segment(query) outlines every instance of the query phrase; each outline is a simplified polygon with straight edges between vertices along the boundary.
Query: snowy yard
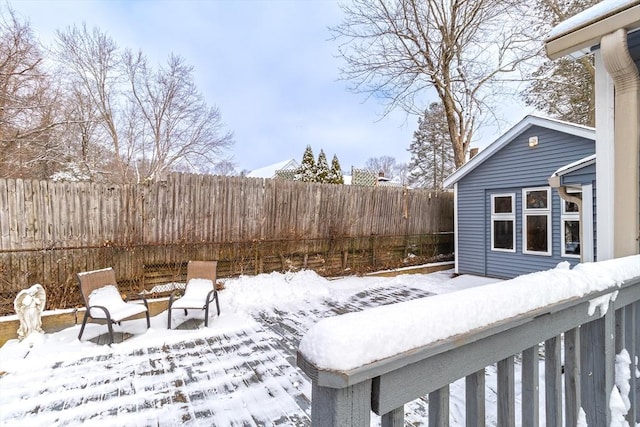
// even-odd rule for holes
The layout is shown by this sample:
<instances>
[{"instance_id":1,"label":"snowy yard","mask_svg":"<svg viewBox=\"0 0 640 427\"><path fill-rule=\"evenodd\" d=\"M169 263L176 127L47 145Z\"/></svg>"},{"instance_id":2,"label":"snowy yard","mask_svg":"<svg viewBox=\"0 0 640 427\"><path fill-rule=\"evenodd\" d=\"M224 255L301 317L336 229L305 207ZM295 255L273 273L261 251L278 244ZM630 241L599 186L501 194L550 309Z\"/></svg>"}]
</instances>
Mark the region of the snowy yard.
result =
<instances>
[{"instance_id":1,"label":"snowy yard","mask_svg":"<svg viewBox=\"0 0 640 427\"><path fill-rule=\"evenodd\" d=\"M114 330L135 333L132 337L110 347L96 344L87 340L107 331L105 326L88 325L82 343L77 340L79 326L43 336L32 336L24 342L8 341L0 350L0 425L77 425L89 423L104 425L192 425L197 426L266 425L309 425L311 388L308 378L296 367L295 357L299 341L304 333L321 318L375 306L453 291L462 288L487 283L487 279L462 277L451 280L452 271L427 274L404 274L392 278L374 277L348 277L329 281L308 270L297 273L260 275L227 280L220 295L222 315L213 318L209 328L166 330L166 311L153 318L151 328L146 333L144 320L129 322ZM418 424L426 423L426 402L418 401L407 407L407 419ZM453 385L452 408L454 418L462 425L464 387Z\"/></svg>"},{"instance_id":2,"label":"snowy yard","mask_svg":"<svg viewBox=\"0 0 640 427\"><path fill-rule=\"evenodd\" d=\"M323 318L393 303L446 294L465 288L482 286L496 281L470 276L453 277L450 270L431 274L401 274L394 277L348 277L328 281L311 271L283 274L275 273L225 280L225 290L220 292L221 317L212 317L209 328L202 327L202 322L174 318L175 330L166 330L166 311L154 317L147 332L144 320L131 321L115 331L134 334L130 338L110 346L98 345L88 340L106 333L106 326L88 325L82 342L77 341L78 325L56 333L31 336L23 342L9 341L0 350L0 425L64 425L145 426L152 425L233 426L310 425L311 383L296 365L296 353L302 336ZM464 426L464 379L451 384L451 426ZM487 425L496 425L496 372L492 366L486 369ZM427 425L427 402L423 397L405 406L405 421L411 425ZM516 405L520 402L520 380L516 366ZM380 319L367 326L374 330L386 319ZM380 425L380 419L375 415L371 424ZM545 389L542 377L540 389Z\"/></svg>"}]
</instances>

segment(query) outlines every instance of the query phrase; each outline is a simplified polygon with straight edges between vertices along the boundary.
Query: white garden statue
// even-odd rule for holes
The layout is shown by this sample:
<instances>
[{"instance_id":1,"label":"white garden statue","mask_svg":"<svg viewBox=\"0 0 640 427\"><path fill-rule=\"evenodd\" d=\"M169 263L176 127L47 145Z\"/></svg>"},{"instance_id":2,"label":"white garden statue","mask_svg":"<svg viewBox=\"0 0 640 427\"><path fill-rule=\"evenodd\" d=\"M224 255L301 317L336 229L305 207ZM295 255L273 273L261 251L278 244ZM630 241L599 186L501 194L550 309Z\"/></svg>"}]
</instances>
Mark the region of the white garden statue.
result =
<instances>
[{"instance_id":1,"label":"white garden statue","mask_svg":"<svg viewBox=\"0 0 640 427\"><path fill-rule=\"evenodd\" d=\"M18 293L14 301L14 308L20 322L19 330L17 330L18 338L21 341L33 332L44 333L42 328L41 317L43 311L45 307L46 299L46 294L44 289L40 284L36 284L28 288L23 290Z\"/></svg>"}]
</instances>

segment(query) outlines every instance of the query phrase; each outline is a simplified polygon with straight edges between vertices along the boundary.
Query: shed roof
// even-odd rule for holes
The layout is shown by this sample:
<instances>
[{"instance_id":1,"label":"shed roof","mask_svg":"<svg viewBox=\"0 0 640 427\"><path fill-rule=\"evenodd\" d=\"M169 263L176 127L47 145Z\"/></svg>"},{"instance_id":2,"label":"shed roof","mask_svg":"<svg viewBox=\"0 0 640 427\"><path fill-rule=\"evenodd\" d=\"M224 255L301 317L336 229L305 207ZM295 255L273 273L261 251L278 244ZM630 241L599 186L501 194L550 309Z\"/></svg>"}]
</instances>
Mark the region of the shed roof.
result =
<instances>
[{"instance_id":1,"label":"shed roof","mask_svg":"<svg viewBox=\"0 0 640 427\"><path fill-rule=\"evenodd\" d=\"M562 176L583 168L595 163L596 159L596 154L591 155L571 163L560 168L553 173L552 176Z\"/></svg>"},{"instance_id":2,"label":"shed roof","mask_svg":"<svg viewBox=\"0 0 640 427\"><path fill-rule=\"evenodd\" d=\"M593 140L595 141L595 129L590 127L559 120L533 115L528 115L520 121L495 141L445 179L443 183L444 187L450 187L472 171L523 132L533 126L538 126Z\"/></svg>"}]
</instances>

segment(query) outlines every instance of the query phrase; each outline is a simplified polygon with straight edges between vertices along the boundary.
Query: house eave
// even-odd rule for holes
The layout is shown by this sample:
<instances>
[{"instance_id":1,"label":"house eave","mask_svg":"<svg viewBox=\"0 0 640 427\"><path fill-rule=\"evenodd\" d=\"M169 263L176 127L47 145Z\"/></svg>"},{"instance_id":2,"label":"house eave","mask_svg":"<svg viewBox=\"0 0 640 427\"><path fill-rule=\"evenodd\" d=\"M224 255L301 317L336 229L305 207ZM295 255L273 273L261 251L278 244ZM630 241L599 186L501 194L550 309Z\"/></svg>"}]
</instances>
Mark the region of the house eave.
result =
<instances>
[{"instance_id":1,"label":"house eave","mask_svg":"<svg viewBox=\"0 0 640 427\"><path fill-rule=\"evenodd\" d=\"M528 115L510 129L509 130L461 167L443 181L443 187L448 188L450 187L472 171L517 136L532 126L538 126L549 129L555 130L595 141L595 129L591 127L580 125L559 120L532 115Z\"/></svg>"},{"instance_id":2,"label":"house eave","mask_svg":"<svg viewBox=\"0 0 640 427\"><path fill-rule=\"evenodd\" d=\"M552 176L562 176L576 171L584 168L593 164L595 164L596 160L596 156L597 155L593 154L577 161L573 163L566 165L560 168L553 173Z\"/></svg>"},{"instance_id":3,"label":"house eave","mask_svg":"<svg viewBox=\"0 0 640 427\"><path fill-rule=\"evenodd\" d=\"M557 31L558 26L550 33L550 37L545 42L545 48L548 58L555 59L569 55L575 56L588 53L599 44L602 37L624 27L629 32L640 29L640 0L636 0L605 11L601 14L592 14L586 19L579 14L574 17L576 24L572 25L572 21L568 20L563 23L562 30Z\"/></svg>"}]
</instances>

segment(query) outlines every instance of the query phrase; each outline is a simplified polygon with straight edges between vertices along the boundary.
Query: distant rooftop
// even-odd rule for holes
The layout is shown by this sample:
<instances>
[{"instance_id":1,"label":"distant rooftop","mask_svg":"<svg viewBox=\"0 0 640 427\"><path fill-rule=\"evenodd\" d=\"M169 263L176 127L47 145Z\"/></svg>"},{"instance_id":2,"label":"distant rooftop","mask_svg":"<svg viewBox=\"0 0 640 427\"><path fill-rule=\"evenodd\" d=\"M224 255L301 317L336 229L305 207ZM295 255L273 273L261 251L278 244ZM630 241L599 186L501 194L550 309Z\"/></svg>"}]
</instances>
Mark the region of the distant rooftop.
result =
<instances>
[{"instance_id":1,"label":"distant rooftop","mask_svg":"<svg viewBox=\"0 0 640 427\"><path fill-rule=\"evenodd\" d=\"M254 178L274 178L276 175L276 171L281 170L290 169L294 169L299 166L298 162L294 159L287 159L287 160L257 169L254 170L247 174L247 177Z\"/></svg>"}]
</instances>

